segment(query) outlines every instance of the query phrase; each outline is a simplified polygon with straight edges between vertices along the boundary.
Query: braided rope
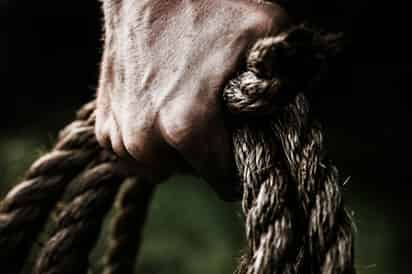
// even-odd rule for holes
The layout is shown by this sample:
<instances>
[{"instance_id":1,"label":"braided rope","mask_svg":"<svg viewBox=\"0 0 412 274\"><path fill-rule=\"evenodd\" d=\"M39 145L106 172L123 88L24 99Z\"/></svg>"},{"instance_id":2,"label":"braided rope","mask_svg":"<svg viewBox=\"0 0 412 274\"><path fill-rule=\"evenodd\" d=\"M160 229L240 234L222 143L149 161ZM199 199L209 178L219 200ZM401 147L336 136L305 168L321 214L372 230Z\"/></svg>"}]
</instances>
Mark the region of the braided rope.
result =
<instances>
[{"instance_id":1,"label":"braided rope","mask_svg":"<svg viewBox=\"0 0 412 274\"><path fill-rule=\"evenodd\" d=\"M323 132L317 123L308 119L309 110L305 98L302 96L297 98L296 104L290 106L284 116L275 126L274 130L282 144L287 164L292 176L297 185L297 195L301 205L302 215L305 219L306 227L306 247L308 254L305 254L305 259L312 264L310 268L312 273L323 273L327 274L338 273L350 274L355 273L353 258L353 231L352 222L343 205L341 183L337 169L326 157L323 145Z\"/></svg>"},{"instance_id":2,"label":"braided rope","mask_svg":"<svg viewBox=\"0 0 412 274\"><path fill-rule=\"evenodd\" d=\"M130 178L125 181L116 198L115 207L117 211L112 222L111 232L109 240L109 246L104 257L104 268L103 273L108 274L133 273L136 259L139 248L141 244L141 236L148 209L148 206L154 190L154 186L139 178Z\"/></svg>"},{"instance_id":3,"label":"braided rope","mask_svg":"<svg viewBox=\"0 0 412 274\"><path fill-rule=\"evenodd\" d=\"M324 50L329 51L333 40L299 27L275 37L261 40L251 49L247 62L247 71L232 80L224 92L224 98L230 112L235 116L243 115L243 121L234 120L233 138L235 157L244 188L243 209L245 216L248 251L237 272L244 274L296 273L353 274L353 233L350 219L343 206L337 170L325 157L321 129L309 117L308 105L303 95L299 95L294 103L284 107L287 101L315 77L306 73L325 58ZM0 204L0 258L4 264L5 273L18 273L27 253L53 205L59 198L70 180L71 198L57 219L56 228L42 250L37 260L35 273L86 273L88 266L88 256L99 233L102 222L122 181L128 176L117 158L98 147L94 134L94 102L79 111L78 119L60 133L60 140L52 151L41 158L31 167L24 181L13 189ZM106 274L133 270L134 261L140 242L140 235L152 189L138 177L127 181L123 191L119 194L117 206L120 210L113 224L110 247L103 265ZM136 227L139 233L132 233L132 227Z\"/></svg>"},{"instance_id":4,"label":"braided rope","mask_svg":"<svg viewBox=\"0 0 412 274\"><path fill-rule=\"evenodd\" d=\"M56 221L56 226L50 238L43 247L37 259L35 273L86 273L88 266L88 256L98 235L103 218L108 211L119 186L127 175L126 171L113 154L100 148L94 136L95 101L85 105L77 114L77 119L70 124L60 132L58 141L50 153L43 156L34 163L27 173L25 180L12 189L0 204L0 260L5 262L2 269L5 273L19 273L34 241L32 240L41 230L52 208L69 184L67 192L71 192L68 204L64 206ZM115 220L111 244L105 265L106 269L111 273L130 265L134 260L128 255L136 255L139 242L133 242L138 234L129 233L131 228L125 221L135 225L134 229L142 230L145 215L153 188L151 184L143 184L129 183L135 179L126 180L125 192L120 195L118 206L121 211ZM141 197L140 204L141 210L135 210L132 199ZM142 219L134 219L136 213L140 213ZM140 189L135 189L138 184ZM127 243L129 248L125 248Z\"/></svg>"},{"instance_id":5,"label":"braided rope","mask_svg":"<svg viewBox=\"0 0 412 274\"><path fill-rule=\"evenodd\" d=\"M233 135L234 150L240 177L244 186L243 209L245 216L248 250L237 272L251 274L276 273L296 273L351 274L355 273L353 258L353 227L349 216L343 206L339 177L336 169L325 157L322 133L316 122L310 121L308 104L304 95L297 95L295 102L283 109L275 102L283 92L289 92L295 88L309 84L310 77L300 78L300 73L293 74L297 79L283 78L284 73L277 68L285 69L282 59L293 61L294 57L300 55L299 49L307 49L314 45L329 45L312 48L319 51L316 57L305 64L305 69L308 73L306 65L314 66L315 71L319 71L319 66L333 47L330 36L324 37L310 30L300 26L276 37L262 39L252 48L247 61L248 70L230 82L224 91L224 98L229 111L235 115L247 114L248 119L236 123ZM255 120L252 115L266 115L265 119ZM289 86L294 82L300 82L299 86Z\"/></svg>"},{"instance_id":6,"label":"braided rope","mask_svg":"<svg viewBox=\"0 0 412 274\"><path fill-rule=\"evenodd\" d=\"M296 246L296 231L298 227L294 218L293 200L289 199L291 190L291 185L285 172L276 156L277 145L270 130L265 130L264 124L258 123L237 128L233 134L234 148L236 152L236 162L244 188L242 208L245 214L246 232L248 243L248 253L239 267L238 273L290 273L283 270L286 266L294 263L294 254Z\"/></svg>"},{"instance_id":7,"label":"braided rope","mask_svg":"<svg viewBox=\"0 0 412 274\"><path fill-rule=\"evenodd\" d=\"M98 147L94 137L94 118L92 114L95 107L94 102L85 105L78 113L77 119L60 132L59 141L51 151L38 159L29 169L23 181L13 188L0 203L0 259L3 273L19 273L23 266L23 262L35 241L33 240L40 231L54 205L60 197L69 181L88 165L97 155Z\"/></svg>"},{"instance_id":8,"label":"braided rope","mask_svg":"<svg viewBox=\"0 0 412 274\"><path fill-rule=\"evenodd\" d=\"M88 256L94 244L98 237L103 219L108 211L117 192L119 186L124 179L124 174L114 160L110 159L112 155L103 158L101 163L92 168L87 170L74 180L71 186L75 190L71 196L69 202L58 217L56 227L41 251L37 260L35 269L35 273L40 274L52 274L87 273L88 267Z\"/></svg>"}]
</instances>

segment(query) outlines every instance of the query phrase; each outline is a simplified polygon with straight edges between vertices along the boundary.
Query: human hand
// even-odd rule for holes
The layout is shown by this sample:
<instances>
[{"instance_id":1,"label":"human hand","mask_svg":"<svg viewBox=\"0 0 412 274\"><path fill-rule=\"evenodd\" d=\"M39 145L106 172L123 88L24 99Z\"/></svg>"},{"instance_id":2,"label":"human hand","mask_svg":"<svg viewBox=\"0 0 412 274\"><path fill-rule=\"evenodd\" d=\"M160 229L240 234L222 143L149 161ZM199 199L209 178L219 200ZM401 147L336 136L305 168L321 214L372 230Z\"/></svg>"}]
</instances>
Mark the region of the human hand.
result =
<instances>
[{"instance_id":1,"label":"human hand","mask_svg":"<svg viewBox=\"0 0 412 274\"><path fill-rule=\"evenodd\" d=\"M127 159L135 171L156 181L165 179L177 170L188 167L207 181L224 200L231 200L239 198L240 183L238 182L233 157L230 133L225 123L223 107L221 101L221 93L228 80L233 77L242 65L247 51L259 38L276 35L288 27L290 19L284 10L278 5L245 0L200 0L192 1L174 0L170 1L154 0L102 0L105 20L105 39L97 101L96 136L100 144L111 149L123 159Z\"/></svg>"}]
</instances>

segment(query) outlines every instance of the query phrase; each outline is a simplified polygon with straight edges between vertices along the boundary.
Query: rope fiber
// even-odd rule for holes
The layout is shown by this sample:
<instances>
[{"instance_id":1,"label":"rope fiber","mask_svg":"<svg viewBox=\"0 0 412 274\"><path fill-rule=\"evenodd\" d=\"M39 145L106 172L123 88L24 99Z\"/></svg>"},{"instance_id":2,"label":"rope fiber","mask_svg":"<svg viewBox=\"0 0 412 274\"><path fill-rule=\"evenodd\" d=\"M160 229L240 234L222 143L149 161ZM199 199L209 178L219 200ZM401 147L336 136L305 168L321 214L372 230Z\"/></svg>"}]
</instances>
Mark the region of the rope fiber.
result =
<instances>
[{"instance_id":1,"label":"rope fiber","mask_svg":"<svg viewBox=\"0 0 412 274\"><path fill-rule=\"evenodd\" d=\"M324 35L302 25L275 37L263 39L257 42L250 52L247 61L247 70L230 82L224 91L224 98L229 111L238 118L233 129L234 152L240 178L243 184L243 207L248 245L248 250L239 266L238 273L253 274L280 273L285 274L294 273L355 274L353 258L353 229L352 222L343 205L341 183L336 167L327 159L323 143L322 130L319 125L310 115L308 102L304 94L299 94L285 108L281 99L278 104L277 98L284 93L293 93L309 85L328 57L336 53L339 36ZM303 68L307 75L297 69L293 74L284 70L284 60L291 60L290 65L299 65L292 60L303 60ZM301 54L300 49L307 55L306 59L296 58ZM312 54L307 56L311 44ZM289 77L282 77L286 71Z\"/></svg>"},{"instance_id":2,"label":"rope fiber","mask_svg":"<svg viewBox=\"0 0 412 274\"><path fill-rule=\"evenodd\" d=\"M148 209L149 203L153 194L154 186L146 182L141 178L128 178L124 183L118 194L115 204L117 210L112 222L110 239L109 240L109 247L106 251L103 264L104 266L103 274L110 274L134 273L134 268L141 241L141 236Z\"/></svg>"},{"instance_id":3,"label":"rope fiber","mask_svg":"<svg viewBox=\"0 0 412 274\"><path fill-rule=\"evenodd\" d=\"M15 186L0 203L0 259L3 273L19 273L23 267L23 263L35 241L33 240L42 229L50 212L55 204L59 200L67 185L77 174L92 166L93 159L97 157L100 149L94 137L94 120L92 116L95 106L93 102L86 105L78 112L77 119L61 131L58 142L51 151L38 159L29 169L23 181Z\"/></svg>"},{"instance_id":4,"label":"rope fiber","mask_svg":"<svg viewBox=\"0 0 412 274\"><path fill-rule=\"evenodd\" d=\"M245 70L229 83L223 92L223 100L227 107L227 117L231 126L235 159L243 189L242 207L245 218L247 249L239 264L237 274L354 274L353 226L351 220L343 205L341 182L337 170L327 158L323 142L322 129L310 114L308 101L302 92L310 89L329 56L335 54L339 49L338 36L325 35L301 25L277 36L259 40L248 54ZM103 274L132 273L141 240L141 235L154 186L144 178L130 177L119 159L110 152L99 147L94 135L95 102L91 102L80 110L75 121L60 132L58 141L54 148L33 164L22 182L14 187L0 203L0 260L2 264L2 273L11 274L20 273L29 252L55 204L62 199L64 192L68 193L68 200L58 215L53 231L37 256L34 274L86 274L89 267L88 257L98 237L104 217L114 202L116 210L111 229L109 243L103 262Z\"/></svg>"}]
</instances>

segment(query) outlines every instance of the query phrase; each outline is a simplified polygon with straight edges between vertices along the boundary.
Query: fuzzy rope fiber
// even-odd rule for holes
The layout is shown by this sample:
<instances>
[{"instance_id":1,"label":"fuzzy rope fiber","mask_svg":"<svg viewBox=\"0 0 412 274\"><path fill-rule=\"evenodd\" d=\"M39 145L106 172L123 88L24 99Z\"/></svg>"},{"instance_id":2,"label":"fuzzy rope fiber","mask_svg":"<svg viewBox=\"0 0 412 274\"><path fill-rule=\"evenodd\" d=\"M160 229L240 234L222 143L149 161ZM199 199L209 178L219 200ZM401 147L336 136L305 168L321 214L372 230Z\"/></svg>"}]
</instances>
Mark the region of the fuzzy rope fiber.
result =
<instances>
[{"instance_id":1,"label":"fuzzy rope fiber","mask_svg":"<svg viewBox=\"0 0 412 274\"><path fill-rule=\"evenodd\" d=\"M326 35L299 25L280 35L259 40L248 54L244 70L228 83L223 92L223 100L226 105L232 133L234 154L243 191L242 206L246 230L247 246L236 273L243 274L354 274L354 234L351 218L344 209L340 179L336 168L326 157L322 129L311 115L308 102L303 92L308 89L318 77L322 67L337 50L339 45L337 36ZM116 209L101 272L106 274L133 273L135 262L141 241L141 236L154 187L143 178L136 177L130 178L127 171L115 155L99 147L94 135L95 103L91 102L80 110L75 121L61 131L56 146L32 165L21 183L17 184L0 203L0 260L3 274L19 274L22 269L38 234L42 231L50 213L58 202L60 209L47 240L36 257L34 265L28 266L37 274L86 274L89 268L88 257L98 238L104 218L114 203Z\"/></svg>"}]
</instances>

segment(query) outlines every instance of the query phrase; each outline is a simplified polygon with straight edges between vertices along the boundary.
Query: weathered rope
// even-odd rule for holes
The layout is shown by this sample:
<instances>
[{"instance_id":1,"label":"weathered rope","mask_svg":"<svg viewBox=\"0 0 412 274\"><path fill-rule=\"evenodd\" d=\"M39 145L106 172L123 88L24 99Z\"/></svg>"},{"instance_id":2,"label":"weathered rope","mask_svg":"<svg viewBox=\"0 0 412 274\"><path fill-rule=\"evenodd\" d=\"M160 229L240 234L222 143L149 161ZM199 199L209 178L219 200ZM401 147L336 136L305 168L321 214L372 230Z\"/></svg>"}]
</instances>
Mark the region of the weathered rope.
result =
<instances>
[{"instance_id":1,"label":"weathered rope","mask_svg":"<svg viewBox=\"0 0 412 274\"><path fill-rule=\"evenodd\" d=\"M310 117L307 101L303 95L298 95L293 103L285 107L286 103L300 91L307 88L316 75L307 72L318 71L317 67L335 47L334 39L306 29L300 26L278 36L261 40L252 49L247 60L247 71L232 80L224 92L224 99L233 117L233 138L235 157L244 190L243 209L245 216L248 250L239 269L240 274L285 274L290 273L353 274L353 233L350 219L343 207L339 178L335 167L326 159L323 144L322 131ZM99 147L94 136L94 103L90 103L79 113L78 119L61 132L59 141L51 153L45 155L33 165L23 182L14 188L0 204L0 256L5 273L18 273L29 250L55 202L59 200L68 183L71 196L57 219L57 223L51 238L47 241L37 259L35 273L47 274L86 273L88 266L88 256L98 235L104 217L109 209L121 183L128 175L116 157ZM127 181L123 191L119 193L117 207L119 211L113 224L109 251L104 262L105 274L133 271L134 260L140 243L140 236L153 187L144 182L143 178L134 178Z\"/></svg>"},{"instance_id":2,"label":"weathered rope","mask_svg":"<svg viewBox=\"0 0 412 274\"><path fill-rule=\"evenodd\" d=\"M56 221L56 226L50 238L43 247L37 259L35 273L86 273L88 268L88 255L97 239L103 218L109 209L119 186L126 177L127 173L114 155L99 146L94 136L95 108L95 101L85 105L77 114L77 119L60 132L58 142L50 153L43 156L32 165L24 181L12 189L0 204L0 261L4 262L2 270L6 273L19 273L23 267L29 251L54 205L61 197L65 190L71 193L68 204L64 206ZM125 182L124 191L120 193L117 206L120 211L114 221L109 250L105 263L106 273L119 273L118 270L132 267L140 243L137 239L143 226L153 186L141 180L131 178ZM69 190L65 189L69 183Z\"/></svg>"},{"instance_id":3,"label":"weathered rope","mask_svg":"<svg viewBox=\"0 0 412 274\"><path fill-rule=\"evenodd\" d=\"M75 273L79 274L86 273L89 265L88 260L88 256L95 242L98 238L103 219L110 208L119 187L124 179L124 174L114 160L110 159L112 155L103 158L101 163L92 168L87 170L74 180L71 186L75 190L71 196L69 202L58 217L56 227L50 238L46 243L40 253L36 263L35 273L40 274L64 274Z\"/></svg>"},{"instance_id":4,"label":"weathered rope","mask_svg":"<svg viewBox=\"0 0 412 274\"><path fill-rule=\"evenodd\" d=\"M134 273L135 262L141 243L141 236L149 205L154 189L154 185L147 182L141 178L130 178L123 183L116 199L115 205L116 213L113 219L109 241L109 246L104 257L103 270L103 274L121 274Z\"/></svg>"},{"instance_id":5,"label":"weathered rope","mask_svg":"<svg viewBox=\"0 0 412 274\"><path fill-rule=\"evenodd\" d=\"M308 104L303 95L298 95L294 103L282 109L275 101L281 94L309 84L310 77L300 78L301 73L283 74L284 64L282 60L291 60L300 54L299 49L312 49L314 54L307 56L312 59L303 64L308 75L307 67L317 70L330 50L334 50L331 36L323 36L313 31L300 26L276 37L263 39L252 48L247 61L247 71L229 83L224 92L224 98L230 112L235 115L248 114L242 120L235 123L233 139L236 162L244 188L243 209L245 216L248 250L237 271L242 274L291 273L355 274L353 258L353 230L351 221L343 206L339 179L337 170L325 157L322 132L315 122L310 119ZM257 120L249 117L253 115L267 115ZM300 82L299 86L290 86L290 82ZM284 74L299 78L285 78ZM299 57L293 65L299 65Z\"/></svg>"},{"instance_id":6,"label":"weathered rope","mask_svg":"<svg viewBox=\"0 0 412 274\"><path fill-rule=\"evenodd\" d=\"M353 257L353 231L352 222L343 205L341 182L336 168L326 157L323 142L322 130L317 123L309 119L309 110L305 98L301 95L293 105L289 106L288 110L275 126L274 130L281 141L288 168L297 186L297 197L301 207L302 216L306 225L305 237L304 241L306 250L304 257L310 266L311 273L341 273L350 274L355 273Z\"/></svg>"},{"instance_id":7,"label":"weathered rope","mask_svg":"<svg viewBox=\"0 0 412 274\"><path fill-rule=\"evenodd\" d=\"M292 185L285 170L281 165L276 154L278 147L270 129L265 129L265 124L257 124L241 127L234 131L233 136L234 148L236 152L236 161L244 188L243 201L242 205L245 216L246 230L246 235L248 243L248 250L239 267L238 273L284 273L287 266L294 265L295 259L295 251L298 246L296 242L298 225L295 219L294 201L291 192Z\"/></svg>"},{"instance_id":8,"label":"weathered rope","mask_svg":"<svg viewBox=\"0 0 412 274\"><path fill-rule=\"evenodd\" d=\"M0 202L0 259L3 273L19 273L30 249L35 242L35 238L42 228L53 206L60 198L68 182L89 164L97 155L99 148L94 136L94 120L93 113L95 106L93 102L86 105L78 112L77 119L63 130L60 134L59 141L51 151L40 158L31 166L23 181L11 190L5 198Z\"/></svg>"}]
</instances>

